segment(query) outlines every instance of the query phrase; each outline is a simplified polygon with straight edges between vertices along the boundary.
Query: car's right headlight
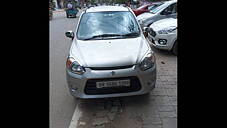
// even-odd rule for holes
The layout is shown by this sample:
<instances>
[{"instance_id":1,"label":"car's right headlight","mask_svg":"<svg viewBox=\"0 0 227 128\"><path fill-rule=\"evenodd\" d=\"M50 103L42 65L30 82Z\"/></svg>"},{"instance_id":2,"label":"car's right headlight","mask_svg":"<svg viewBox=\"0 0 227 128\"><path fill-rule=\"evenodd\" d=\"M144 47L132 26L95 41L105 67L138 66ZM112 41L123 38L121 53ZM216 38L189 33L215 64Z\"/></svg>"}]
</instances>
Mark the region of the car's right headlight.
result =
<instances>
[{"instance_id":1,"label":"car's right headlight","mask_svg":"<svg viewBox=\"0 0 227 128\"><path fill-rule=\"evenodd\" d=\"M85 71L84 67L82 66L76 61L72 58L69 57L67 60L66 65L67 68L72 72L80 75L84 73Z\"/></svg>"},{"instance_id":2,"label":"car's right headlight","mask_svg":"<svg viewBox=\"0 0 227 128\"><path fill-rule=\"evenodd\" d=\"M159 34L167 34L172 33L175 29L176 31L177 27L168 27L170 28L166 28L158 31Z\"/></svg>"},{"instance_id":3,"label":"car's right headlight","mask_svg":"<svg viewBox=\"0 0 227 128\"><path fill-rule=\"evenodd\" d=\"M142 71L144 71L151 68L155 65L155 58L154 53L148 53L141 63L140 62L139 66Z\"/></svg>"}]
</instances>

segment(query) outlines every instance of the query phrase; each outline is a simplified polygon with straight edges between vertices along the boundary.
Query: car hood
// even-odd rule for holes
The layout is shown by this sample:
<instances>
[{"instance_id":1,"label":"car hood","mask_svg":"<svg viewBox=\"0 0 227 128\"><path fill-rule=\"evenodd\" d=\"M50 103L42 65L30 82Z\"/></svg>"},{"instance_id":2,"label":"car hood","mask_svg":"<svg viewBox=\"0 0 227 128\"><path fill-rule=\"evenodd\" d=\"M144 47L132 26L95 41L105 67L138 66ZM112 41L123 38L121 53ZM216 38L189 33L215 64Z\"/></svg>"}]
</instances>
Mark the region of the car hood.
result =
<instances>
[{"instance_id":1,"label":"car hood","mask_svg":"<svg viewBox=\"0 0 227 128\"><path fill-rule=\"evenodd\" d=\"M177 27L177 19L171 18L167 18L165 19L164 19L154 22L150 27L154 30L156 31L164 29L171 27Z\"/></svg>"},{"instance_id":2,"label":"car hood","mask_svg":"<svg viewBox=\"0 0 227 128\"><path fill-rule=\"evenodd\" d=\"M140 20L144 20L148 18L152 17L156 14L153 14L149 12L144 12L146 13L143 13L139 15L136 17L138 21Z\"/></svg>"},{"instance_id":3,"label":"car hood","mask_svg":"<svg viewBox=\"0 0 227 128\"><path fill-rule=\"evenodd\" d=\"M136 38L121 39L103 40L89 40L85 41L79 40L74 40L71 47L69 57L73 57L79 64L85 67L108 67L123 66L136 64L141 61L145 54L150 51L150 47L143 36Z\"/></svg>"}]
</instances>

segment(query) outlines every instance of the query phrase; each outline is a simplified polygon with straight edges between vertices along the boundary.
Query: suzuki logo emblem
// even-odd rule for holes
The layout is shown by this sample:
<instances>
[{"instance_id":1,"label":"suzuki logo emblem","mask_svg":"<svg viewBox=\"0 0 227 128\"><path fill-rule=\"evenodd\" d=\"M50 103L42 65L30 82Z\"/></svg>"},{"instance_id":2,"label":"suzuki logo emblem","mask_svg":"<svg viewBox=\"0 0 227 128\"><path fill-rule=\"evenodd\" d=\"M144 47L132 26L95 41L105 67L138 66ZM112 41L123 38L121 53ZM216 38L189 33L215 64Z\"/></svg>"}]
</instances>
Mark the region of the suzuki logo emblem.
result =
<instances>
[{"instance_id":1,"label":"suzuki logo emblem","mask_svg":"<svg viewBox=\"0 0 227 128\"><path fill-rule=\"evenodd\" d=\"M115 75L115 72L113 71L111 72L112 76Z\"/></svg>"}]
</instances>

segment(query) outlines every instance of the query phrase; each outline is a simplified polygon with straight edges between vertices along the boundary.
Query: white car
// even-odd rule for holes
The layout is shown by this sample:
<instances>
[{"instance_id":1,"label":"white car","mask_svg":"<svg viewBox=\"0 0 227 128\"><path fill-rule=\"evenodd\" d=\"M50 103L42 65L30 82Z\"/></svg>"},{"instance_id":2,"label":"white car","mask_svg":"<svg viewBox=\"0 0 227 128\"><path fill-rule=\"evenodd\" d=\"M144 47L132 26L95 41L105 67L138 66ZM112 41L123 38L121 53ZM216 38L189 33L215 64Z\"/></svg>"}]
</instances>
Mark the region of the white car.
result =
<instances>
[{"instance_id":1,"label":"white car","mask_svg":"<svg viewBox=\"0 0 227 128\"><path fill-rule=\"evenodd\" d=\"M101 98L125 96L140 95L148 93L154 89L156 81L156 65L155 56L148 42L144 36L133 12L130 8L118 6L98 6L96 7L92 7L81 13L78 24L75 30L75 32L71 31L66 32L66 36L72 39L72 43L66 63L66 77L70 93L75 97L82 98Z\"/></svg>"},{"instance_id":2,"label":"white car","mask_svg":"<svg viewBox=\"0 0 227 128\"><path fill-rule=\"evenodd\" d=\"M168 19L163 19L155 22L149 26L148 31L148 38L153 46L156 48L171 51L176 55L177 55L177 19L173 18L166 18Z\"/></svg>"},{"instance_id":3,"label":"white car","mask_svg":"<svg viewBox=\"0 0 227 128\"><path fill-rule=\"evenodd\" d=\"M150 10L150 12L146 12L141 14L136 17L139 23L142 28L144 27L148 27L149 26L153 23L159 20L167 18L177 18L177 0L169 0L171 1L166 1L161 5L157 7L154 9Z\"/></svg>"}]
</instances>

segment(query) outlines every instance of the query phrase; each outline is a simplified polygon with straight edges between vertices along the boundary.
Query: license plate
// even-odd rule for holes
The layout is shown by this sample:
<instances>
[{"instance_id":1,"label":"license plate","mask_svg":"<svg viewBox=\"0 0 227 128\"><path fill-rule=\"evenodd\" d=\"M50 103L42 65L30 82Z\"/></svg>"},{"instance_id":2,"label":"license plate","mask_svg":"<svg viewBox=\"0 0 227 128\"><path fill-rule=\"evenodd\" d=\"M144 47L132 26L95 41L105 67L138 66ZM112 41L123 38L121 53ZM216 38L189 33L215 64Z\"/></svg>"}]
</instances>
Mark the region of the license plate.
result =
<instances>
[{"instance_id":1,"label":"license plate","mask_svg":"<svg viewBox=\"0 0 227 128\"><path fill-rule=\"evenodd\" d=\"M118 80L116 81L110 81L96 82L96 87L99 88L104 88L115 87L130 86L130 80Z\"/></svg>"}]
</instances>

